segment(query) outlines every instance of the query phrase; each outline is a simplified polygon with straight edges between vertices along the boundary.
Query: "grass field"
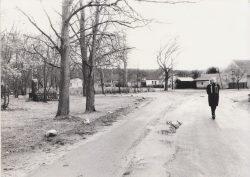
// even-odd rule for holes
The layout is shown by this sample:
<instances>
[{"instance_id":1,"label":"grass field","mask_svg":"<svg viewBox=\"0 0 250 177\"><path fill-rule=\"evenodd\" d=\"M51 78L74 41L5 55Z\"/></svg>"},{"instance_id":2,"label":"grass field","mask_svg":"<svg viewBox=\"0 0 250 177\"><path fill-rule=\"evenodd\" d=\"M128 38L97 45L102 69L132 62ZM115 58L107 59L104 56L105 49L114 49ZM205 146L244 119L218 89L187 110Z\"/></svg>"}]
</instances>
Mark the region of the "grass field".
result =
<instances>
[{"instance_id":1,"label":"grass field","mask_svg":"<svg viewBox=\"0 0 250 177\"><path fill-rule=\"evenodd\" d=\"M53 101L45 103L28 101L27 97L11 98L9 107L6 111L2 111L1 116L2 164L2 170L7 171L12 170L18 166L26 166L22 162L30 154L47 153L52 153L62 146L71 145L98 131L98 127L111 125L119 115L124 115L136 106L142 99L138 97L129 95L107 95L109 96L98 95L96 98L96 112L92 113L84 113L85 109L85 98L78 96L70 96L70 119L66 120L54 120L57 108L57 101ZM45 138L45 132L51 129L54 129L58 131L59 135L57 137L50 139ZM88 124L84 123L87 118L92 123ZM27 165L30 167L30 165L26 160ZM21 164L17 164L19 160Z\"/></svg>"}]
</instances>

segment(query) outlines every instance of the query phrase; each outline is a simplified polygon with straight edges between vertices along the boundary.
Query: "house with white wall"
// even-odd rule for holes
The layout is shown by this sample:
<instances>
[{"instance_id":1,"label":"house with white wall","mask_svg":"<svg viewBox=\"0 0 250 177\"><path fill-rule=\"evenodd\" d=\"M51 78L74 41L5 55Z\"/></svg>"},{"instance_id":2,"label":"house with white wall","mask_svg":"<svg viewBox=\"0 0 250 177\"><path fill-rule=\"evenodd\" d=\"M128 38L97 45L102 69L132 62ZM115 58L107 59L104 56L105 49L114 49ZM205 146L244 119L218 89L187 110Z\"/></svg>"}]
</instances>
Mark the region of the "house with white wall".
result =
<instances>
[{"instance_id":1,"label":"house with white wall","mask_svg":"<svg viewBox=\"0 0 250 177\"><path fill-rule=\"evenodd\" d=\"M227 88L236 88L238 87L237 82L238 82L240 88L250 88L250 60L233 60L223 71L221 75L222 75L222 80L227 83Z\"/></svg>"},{"instance_id":2,"label":"house with white wall","mask_svg":"<svg viewBox=\"0 0 250 177\"><path fill-rule=\"evenodd\" d=\"M162 76L156 77L158 76L150 76L143 78L141 84L142 86L146 87L150 87L163 86L164 84L164 82L162 78L160 77Z\"/></svg>"},{"instance_id":3,"label":"house with white wall","mask_svg":"<svg viewBox=\"0 0 250 177\"><path fill-rule=\"evenodd\" d=\"M210 78L211 79L214 79L221 87L222 88L237 88L239 83L239 88L250 88L250 60L233 60L228 66L219 73L213 74L201 74L201 76L199 78L195 79L197 88L206 88L209 83ZM238 85L237 83L238 81Z\"/></svg>"},{"instance_id":4,"label":"house with white wall","mask_svg":"<svg viewBox=\"0 0 250 177\"><path fill-rule=\"evenodd\" d=\"M82 83L83 85L83 80L79 78L74 78L70 80L70 87L69 89L70 95L82 95L83 91L83 89L82 85L83 87Z\"/></svg>"},{"instance_id":5,"label":"house with white wall","mask_svg":"<svg viewBox=\"0 0 250 177\"><path fill-rule=\"evenodd\" d=\"M144 80L146 81L146 86L155 86L160 84L162 82L160 80L152 79L148 79Z\"/></svg>"},{"instance_id":6,"label":"house with white wall","mask_svg":"<svg viewBox=\"0 0 250 177\"><path fill-rule=\"evenodd\" d=\"M82 79L78 78L73 78L75 79L71 79L70 82L70 88L77 88L82 87L83 81Z\"/></svg>"}]
</instances>

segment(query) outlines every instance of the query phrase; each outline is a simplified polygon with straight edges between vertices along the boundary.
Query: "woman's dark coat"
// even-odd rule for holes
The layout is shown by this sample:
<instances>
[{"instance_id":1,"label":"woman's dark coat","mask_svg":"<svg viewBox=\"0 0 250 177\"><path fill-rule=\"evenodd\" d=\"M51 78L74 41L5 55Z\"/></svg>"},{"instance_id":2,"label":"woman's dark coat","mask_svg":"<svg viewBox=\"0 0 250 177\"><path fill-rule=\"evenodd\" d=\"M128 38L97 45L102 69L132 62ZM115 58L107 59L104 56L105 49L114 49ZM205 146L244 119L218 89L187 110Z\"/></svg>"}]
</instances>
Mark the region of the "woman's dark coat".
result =
<instances>
[{"instance_id":1,"label":"woman's dark coat","mask_svg":"<svg viewBox=\"0 0 250 177\"><path fill-rule=\"evenodd\" d=\"M212 83L214 84L210 84L208 85L206 90L208 95L208 100L209 106L213 107L218 106L219 100L219 94L220 86L218 84Z\"/></svg>"}]
</instances>

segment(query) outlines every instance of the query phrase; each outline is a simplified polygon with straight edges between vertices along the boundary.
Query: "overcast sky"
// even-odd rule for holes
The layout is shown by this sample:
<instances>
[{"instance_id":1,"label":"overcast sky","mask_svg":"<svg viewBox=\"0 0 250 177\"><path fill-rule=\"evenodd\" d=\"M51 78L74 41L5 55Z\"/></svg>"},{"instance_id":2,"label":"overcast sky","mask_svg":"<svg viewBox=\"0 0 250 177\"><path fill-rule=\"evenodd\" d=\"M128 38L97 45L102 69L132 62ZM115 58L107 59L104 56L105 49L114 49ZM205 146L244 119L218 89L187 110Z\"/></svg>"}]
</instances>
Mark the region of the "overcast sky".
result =
<instances>
[{"instance_id":1,"label":"overcast sky","mask_svg":"<svg viewBox=\"0 0 250 177\"><path fill-rule=\"evenodd\" d=\"M232 59L250 59L250 4L245 0L200 0L199 2L190 4L167 5L163 4L141 3L135 7L142 16L155 20L149 26L131 30L127 30L128 45L136 48L130 52L128 63L129 67L150 69L151 68L158 68L156 57L157 50L162 46L167 43L169 39L177 37L182 53L178 56L176 69L205 69L210 66L217 66L222 68L229 64ZM1 9L1 30L10 28L13 24L21 30L30 32L35 30L27 21L27 20L18 13L14 8L17 6L34 17L38 24L48 29L48 23L41 7L41 3L37 0L2 0ZM60 1L53 0L43 0L43 6L50 11L56 10L60 12ZM52 19L57 23L61 22L55 14Z\"/></svg>"}]
</instances>

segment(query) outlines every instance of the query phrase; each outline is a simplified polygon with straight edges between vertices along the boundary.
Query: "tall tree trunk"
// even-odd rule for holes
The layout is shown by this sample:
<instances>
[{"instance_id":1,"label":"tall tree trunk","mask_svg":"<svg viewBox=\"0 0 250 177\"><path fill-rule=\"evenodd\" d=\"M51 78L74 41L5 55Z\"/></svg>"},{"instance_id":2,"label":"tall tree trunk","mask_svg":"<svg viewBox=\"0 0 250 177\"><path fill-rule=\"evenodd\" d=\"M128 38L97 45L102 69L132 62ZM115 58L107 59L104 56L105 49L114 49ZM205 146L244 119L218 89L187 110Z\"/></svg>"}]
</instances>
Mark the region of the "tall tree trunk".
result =
<instances>
[{"instance_id":1,"label":"tall tree trunk","mask_svg":"<svg viewBox=\"0 0 250 177\"><path fill-rule=\"evenodd\" d=\"M165 86L164 90L167 91L168 91L168 83L169 75L168 71L165 71Z\"/></svg>"},{"instance_id":2,"label":"tall tree trunk","mask_svg":"<svg viewBox=\"0 0 250 177\"><path fill-rule=\"evenodd\" d=\"M82 65L83 82L83 96L86 96L86 76L87 78L86 71L88 66L87 65L87 46L85 32L85 13L84 9L82 10L81 10L80 27L80 47L81 51ZM80 1L80 5L82 8L83 4L82 6L82 1Z\"/></svg>"},{"instance_id":3,"label":"tall tree trunk","mask_svg":"<svg viewBox=\"0 0 250 177\"><path fill-rule=\"evenodd\" d=\"M15 78L14 81L14 92L15 98L18 98L19 94L19 79ZM18 67L17 63L18 59L18 55L17 51L15 56L16 62L16 67Z\"/></svg>"},{"instance_id":4,"label":"tall tree trunk","mask_svg":"<svg viewBox=\"0 0 250 177\"><path fill-rule=\"evenodd\" d=\"M172 85L171 83L172 89L173 91L174 89L174 81L173 76L174 78L173 73L171 77L171 81Z\"/></svg>"},{"instance_id":5,"label":"tall tree trunk","mask_svg":"<svg viewBox=\"0 0 250 177\"><path fill-rule=\"evenodd\" d=\"M86 78L86 84L87 82L86 87L86 112L91 112L95 111L95 99L94 82L94 74L92 69L90 68L88 68L87 70L88 76Z\"/></svg>"},{"instance_id":6,"label":"tall tree trunk","mask_svg":"<svg viewBox=\"0 0 250 177\"><path fill-rule=\"evenodd\" d=\"M86 81L86 112L91 112L95 111L95 102L94 79L94 75L96 51L96 40L98 29L99 18L100 12L99 6L97 6L96 9L95 17L95 21L93 25L92 32L92 43L91 45L92 49L90 53L89 60L88 64L90 65L89 68L89 70Z\"/></svg>"},{"instance_id":7,"label":"tall tree trunk","mask_svg":"<svg viewBox=\"0 0 250 177\"><path fill-rule=\"evenodd\" d=\"M57 114L56 116L59 117L64 118L68 118L69 112L69 95L70 75L70 58L69 53L70 55L69 38L69 23L65 21L68 17L70 12L70 7L73 1L69 0L63 0L62 5L62 19L61 38L61 49L60 53L61 57L60 84L59 93L59 100Z\"/></svg>"},{"instance_id":8,"label":"tall tree trunk","mask_svg":"<svg viewBox=\"0 0 250 177\"><path fill-rule=\"evenodd\" d=\"M82 89L83 89L82 92L83 90L82 96L85 97L86 95L86 70L85 68L83 72L82 70L83 76ZM85 65L84 68L86 67Z\"/></svg>"},{"instance_id":9,"label":"tall tree trunk","mask_svg":"<svg viewBox=\"0 0 250 177\"><path fill-rule=\"evenodd\" d=\"M19 82L17 78L15 78L14 81L14 94L15 98L18 98L19 96L19 89L18 86L19 88L19 83L17 82Z\"/></svg>"}]
</instances>

